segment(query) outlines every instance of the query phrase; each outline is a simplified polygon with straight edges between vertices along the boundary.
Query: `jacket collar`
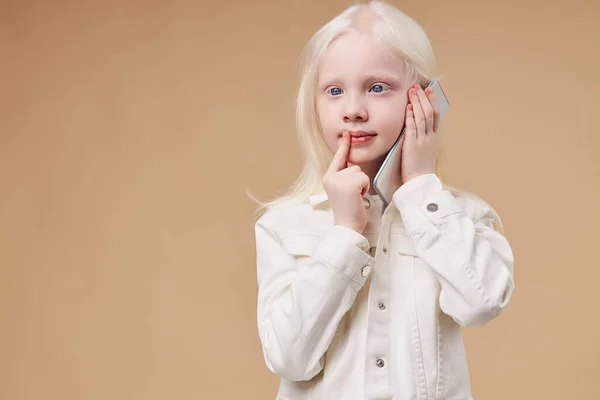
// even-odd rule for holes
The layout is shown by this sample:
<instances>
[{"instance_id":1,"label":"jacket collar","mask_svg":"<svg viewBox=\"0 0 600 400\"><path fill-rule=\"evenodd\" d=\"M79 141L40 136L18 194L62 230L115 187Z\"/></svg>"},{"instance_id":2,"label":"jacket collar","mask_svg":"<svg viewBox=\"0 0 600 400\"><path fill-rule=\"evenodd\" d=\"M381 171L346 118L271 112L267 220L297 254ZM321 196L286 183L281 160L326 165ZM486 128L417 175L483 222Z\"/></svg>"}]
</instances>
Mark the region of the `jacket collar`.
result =
<instances>
[{"instance_id":1,"label":"jacket collar","mask_svg":"<svg viewBox=\"0 0 600 400\"><path fill-rule=\"evenodd\" d=\"M316 194L309 197L308 201L311 206L314 207L318 206L326 202L328 202L328 197L326 193L318 193L320 194Z\"/></svg>"}]
</instances>

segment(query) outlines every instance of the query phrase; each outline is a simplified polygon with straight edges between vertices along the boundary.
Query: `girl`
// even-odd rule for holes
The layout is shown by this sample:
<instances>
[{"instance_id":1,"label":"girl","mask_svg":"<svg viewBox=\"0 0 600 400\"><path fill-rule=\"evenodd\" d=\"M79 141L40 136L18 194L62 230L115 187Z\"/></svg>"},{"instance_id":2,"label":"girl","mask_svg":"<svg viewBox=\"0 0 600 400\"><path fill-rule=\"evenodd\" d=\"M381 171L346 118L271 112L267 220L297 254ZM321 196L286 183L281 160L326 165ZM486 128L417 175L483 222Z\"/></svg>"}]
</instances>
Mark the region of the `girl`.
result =
<instances>
[{"instance_id":1,"label":"girl","mask_svg":"<svg viewBox=\"0 0 600 400\"><path fill-rule=\"evenodd\" d=\"M319 30L309 42L305 52L302 80L297 101L298 127L306 162L302 175L287 195L270 203L256 223L258 295L257 325L267 367L282 378L277 399L397 399L424 399L462 400L473 399L460 326L482 325L499 315L509 302L513 289L513 255L509 243L493 224L500 220L492 208L477 197L442 184L437 151L439 110L433 92L421 89L433 78L434 56L427 36L416 22L389 4L375 1L350 7ZM384 209L370 183L405 124L406 128L402 151L401 186L394 194L391 204Z\"/></svg>"}]
</instances>

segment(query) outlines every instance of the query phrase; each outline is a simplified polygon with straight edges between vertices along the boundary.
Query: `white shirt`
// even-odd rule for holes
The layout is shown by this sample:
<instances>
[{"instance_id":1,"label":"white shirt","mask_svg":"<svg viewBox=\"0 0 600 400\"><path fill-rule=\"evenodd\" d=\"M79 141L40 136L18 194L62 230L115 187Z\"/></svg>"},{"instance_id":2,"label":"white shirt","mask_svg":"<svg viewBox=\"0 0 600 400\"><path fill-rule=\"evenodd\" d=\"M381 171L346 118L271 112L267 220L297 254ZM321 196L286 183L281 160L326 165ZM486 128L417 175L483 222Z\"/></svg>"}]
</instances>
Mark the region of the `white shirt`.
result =
<instances>
[{"instance_id":1,"label":"white shirt","mask_svg":"<svg viewBox=\"0 0 600 400\"><path fill-rule=\"evenodd\" d=\"M434 173L412 179L397 190L390 205L381 213L381 201L377 196L367 195L368 223L363 235L342 226L334 226L333 217L325 194L312 196L307 203L287 210L269 210L255 224L257 257L258 299L257 320L266 366L281 377L277 399L291 400L314 399L332 400L373 399L472 400L466 357L461 334L461 326L482 325L499 315L509 302L514 288L512 250L506 238L493 229L488 205L473 197L453 196Z\"/></svg>"}]
</instances>

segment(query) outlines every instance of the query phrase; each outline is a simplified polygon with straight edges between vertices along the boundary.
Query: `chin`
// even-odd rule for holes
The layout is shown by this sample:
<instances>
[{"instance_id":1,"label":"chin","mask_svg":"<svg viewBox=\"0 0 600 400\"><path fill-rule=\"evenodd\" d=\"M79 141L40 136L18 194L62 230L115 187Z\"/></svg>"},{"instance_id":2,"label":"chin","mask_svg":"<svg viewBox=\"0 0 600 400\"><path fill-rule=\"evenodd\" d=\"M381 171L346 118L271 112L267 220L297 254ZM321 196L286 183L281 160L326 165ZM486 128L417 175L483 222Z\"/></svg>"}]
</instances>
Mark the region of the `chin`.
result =
<instances>
[{"instance_id":1,"label":"chin","mask_svg":"<svg viewBox=\"0 0 600 400\"><path fill-rule=\"evenodd\" d=\"M365 165L379 162L380 164L384 159L387 153L379 151L373 151L373 149L351 149L348 158L348 162L355 165Z\"/></svg>"}]
</instances>

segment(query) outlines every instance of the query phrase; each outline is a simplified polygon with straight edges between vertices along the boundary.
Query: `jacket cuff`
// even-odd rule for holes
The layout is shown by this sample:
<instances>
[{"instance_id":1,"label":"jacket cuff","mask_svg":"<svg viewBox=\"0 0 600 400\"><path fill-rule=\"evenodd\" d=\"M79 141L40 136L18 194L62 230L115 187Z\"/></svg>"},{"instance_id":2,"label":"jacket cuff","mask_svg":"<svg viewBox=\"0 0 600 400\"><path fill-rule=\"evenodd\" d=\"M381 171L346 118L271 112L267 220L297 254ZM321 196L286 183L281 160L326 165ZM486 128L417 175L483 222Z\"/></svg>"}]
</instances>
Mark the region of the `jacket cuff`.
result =
<instances>
[{"instance_id":1,"label":"jacket cuff","mask_svg":"<svg viewBox=\"0 0 600 400\"><path fill-rule=\"evenodd\" d=\"M406 230L409 235L416 231L434 223L438 220L463 211L456 201L454 197L449 191L443 190L443 186L441 181L436 174L424 174L412 179L403 185L394 193L392 201L400 213Z\"/></svg>"},{"instance_id":2,"label":"jacket cuff","mask_svg":"<svg viewBox=\"0 0 600 400\"><path fill-rule=\"evenodd\" d=\"M336 225L332 229L329 234L321 241L315 250L314 256L324 261L350 278L357 283L362 286L366 280L376 259L372 257L365 251L368 251L369 243L366 237L351 229L343 226Z\"/></svg>"}]
</instances>

